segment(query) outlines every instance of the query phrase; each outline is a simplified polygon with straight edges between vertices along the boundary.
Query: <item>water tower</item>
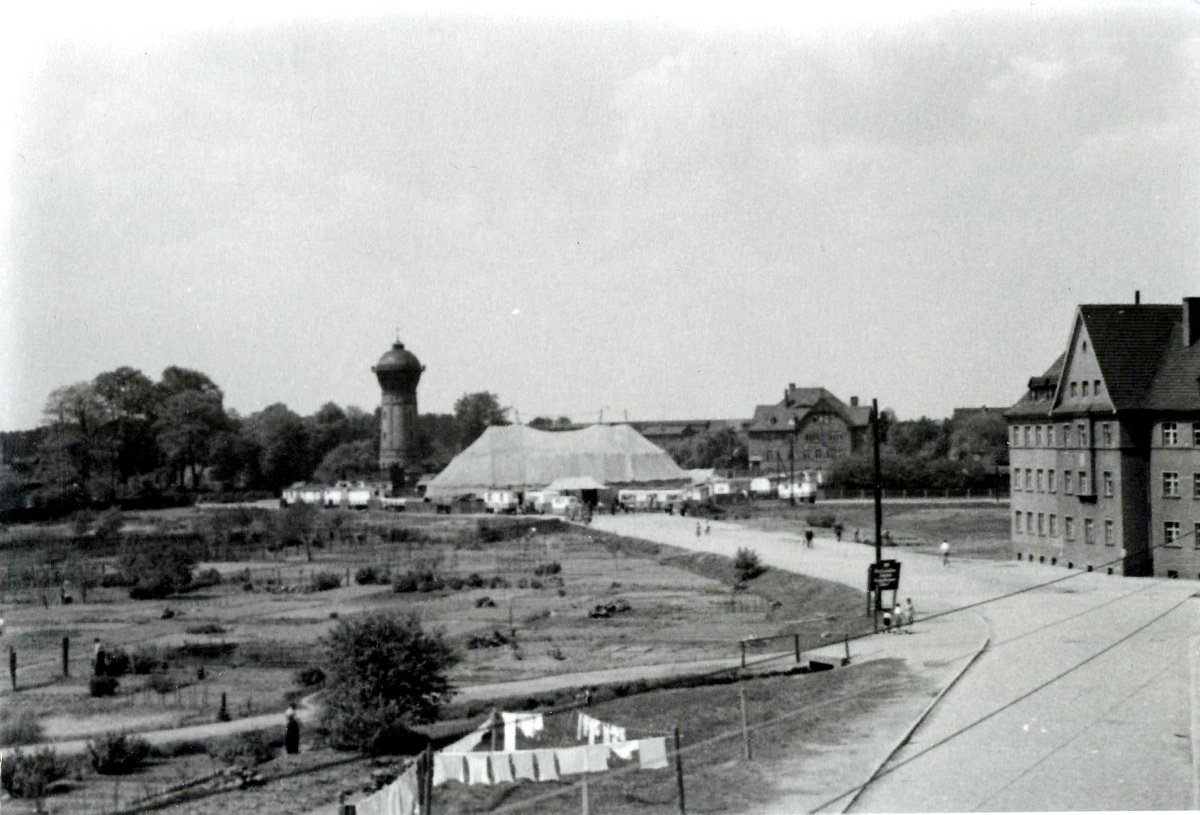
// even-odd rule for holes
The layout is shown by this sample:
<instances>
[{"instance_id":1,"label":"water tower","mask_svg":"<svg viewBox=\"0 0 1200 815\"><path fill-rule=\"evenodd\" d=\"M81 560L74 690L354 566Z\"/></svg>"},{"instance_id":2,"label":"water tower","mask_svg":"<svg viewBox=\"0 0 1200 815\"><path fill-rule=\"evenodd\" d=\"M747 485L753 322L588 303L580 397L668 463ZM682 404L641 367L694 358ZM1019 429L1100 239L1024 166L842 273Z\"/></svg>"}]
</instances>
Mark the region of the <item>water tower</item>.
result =
<instances>
[{"instance_id":1,"label":"water tower","mask_svg":"<svg viewBox=\"0 0 1200 815\"><path fill-rule=\"evenodd\" d=\"M399 492L413 485L420 474L420 466L417 433L417 386L424 368L416 357L397 340L372 369L382 389L382 399L380 421L380 469L390 480L393 492Z\"/></svg>"}]
</instances>

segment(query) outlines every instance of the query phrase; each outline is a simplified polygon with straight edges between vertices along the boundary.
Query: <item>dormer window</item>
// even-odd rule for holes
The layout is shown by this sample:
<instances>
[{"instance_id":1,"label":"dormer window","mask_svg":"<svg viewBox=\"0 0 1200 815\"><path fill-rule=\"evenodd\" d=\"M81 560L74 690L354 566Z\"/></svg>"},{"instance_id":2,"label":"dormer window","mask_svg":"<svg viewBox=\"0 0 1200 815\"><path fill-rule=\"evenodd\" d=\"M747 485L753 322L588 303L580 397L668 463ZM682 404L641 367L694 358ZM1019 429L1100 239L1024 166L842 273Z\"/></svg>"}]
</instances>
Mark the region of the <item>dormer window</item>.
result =
<instances>
[{"instance_id":1,"label":"dormer window","mask_svg":"<svg viewBox=\"0 0 1200 815\"><path fill-rule=\"evenodd\" d=\"M1078 391L1077 382L1071 381L1069 385L1070 397L1074 398L1078 396Z\"/></svg>"},{"instance_id":2,"label":"dormer window","mask_svg":"<svg viewBox=\"0 0 1200 815\"><path fill-rule=\"evenodd\" d=\"M1089 382L1085 379L1081 384L1081 395L1086 398L1089 394Z\"/></svg>"}]
</instances>

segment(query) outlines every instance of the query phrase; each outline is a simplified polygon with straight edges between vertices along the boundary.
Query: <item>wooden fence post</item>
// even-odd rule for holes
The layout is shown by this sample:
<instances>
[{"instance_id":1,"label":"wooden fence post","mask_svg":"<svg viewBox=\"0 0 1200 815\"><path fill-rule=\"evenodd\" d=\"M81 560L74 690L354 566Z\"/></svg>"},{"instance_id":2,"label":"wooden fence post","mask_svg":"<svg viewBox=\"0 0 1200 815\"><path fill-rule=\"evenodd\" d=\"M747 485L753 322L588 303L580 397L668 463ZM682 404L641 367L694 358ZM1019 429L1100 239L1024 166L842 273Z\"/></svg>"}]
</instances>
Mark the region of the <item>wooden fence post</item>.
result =
<instances>
[{"instance_id":1,"label":"wooden fence post","mask_svg":"<svg viewBox=\"0 0 1200 815\"><path fill-rule=\"evenodd\" d=\"M801 664L801 658L800 639L798 634L794 635L795 655L795 659L797 664Z\"/></svg>"},{"instance_id":2,"label":"wooden fence post","mask_svg":"<svg viewBox=\"0 0 1200 815\"><path fill-rule=\"evenodd\" d=\"M681 737L677 726L674 730L675 762L678 797L678 808L680 815L686 815L685 791L682 758L680 752Z\"/></svg>"},{"instance_id":3,"label":"wooden fence post","mask_svg":"<svg viewBox=\"0 0 1200 815\"><path fill-rule=\"evenodd\" d=\"M744 686L739 683L739 699L741 726L744 750L744 757L748 762L752 757L751 746L748 733L746 702L744 690Z\"/></svg>"}]
</instances>

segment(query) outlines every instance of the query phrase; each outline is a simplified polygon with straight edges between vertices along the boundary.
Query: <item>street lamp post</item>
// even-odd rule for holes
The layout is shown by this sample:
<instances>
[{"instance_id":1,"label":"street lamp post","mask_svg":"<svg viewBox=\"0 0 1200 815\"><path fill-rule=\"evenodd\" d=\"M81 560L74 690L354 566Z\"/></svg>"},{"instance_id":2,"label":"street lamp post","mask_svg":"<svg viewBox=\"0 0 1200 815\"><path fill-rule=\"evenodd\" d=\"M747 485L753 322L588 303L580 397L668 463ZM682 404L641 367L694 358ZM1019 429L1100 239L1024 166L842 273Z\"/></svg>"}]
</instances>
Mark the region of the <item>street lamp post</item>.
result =
<instances>
[{"instance_id":1,"label":"street lamp post","mask_svg":"<svg viewBox=\"0 0 1200 815\"><path fill-rule=\"evenodd\" d=\"M795 439L798 428L798 419L793 416L791 420L791 433L789 437L789 503L795 507Z\"/></svg>"}]
</instances>

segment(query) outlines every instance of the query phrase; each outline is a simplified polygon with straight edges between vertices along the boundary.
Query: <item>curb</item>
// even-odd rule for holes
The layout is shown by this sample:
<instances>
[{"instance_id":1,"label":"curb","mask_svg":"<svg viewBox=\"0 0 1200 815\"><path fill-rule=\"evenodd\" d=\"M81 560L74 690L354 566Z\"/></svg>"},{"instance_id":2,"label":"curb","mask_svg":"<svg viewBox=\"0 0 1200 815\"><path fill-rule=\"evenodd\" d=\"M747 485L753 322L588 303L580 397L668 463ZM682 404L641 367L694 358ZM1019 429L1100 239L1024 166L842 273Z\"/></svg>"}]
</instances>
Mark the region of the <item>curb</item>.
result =
<instances>
[{"instance_id":1,"label":"curb","mask_svg":"<svg viewBox=\"0 0 1200 815\"><path fill-rule=\"evenodd\" d=\"M910 726L905 731L894 745L885 755L868 777L850 797L844 806L837 811L845 814L856 802L863 792L880 774L883 769L899 750L905 746L912 736L942 699L957 683L966 672L989 647L991 638L988 633L977 650L942 688Z\"/></svg>"}]
</instances>

